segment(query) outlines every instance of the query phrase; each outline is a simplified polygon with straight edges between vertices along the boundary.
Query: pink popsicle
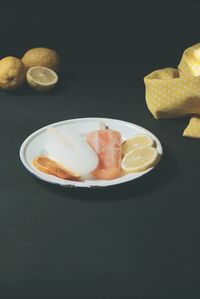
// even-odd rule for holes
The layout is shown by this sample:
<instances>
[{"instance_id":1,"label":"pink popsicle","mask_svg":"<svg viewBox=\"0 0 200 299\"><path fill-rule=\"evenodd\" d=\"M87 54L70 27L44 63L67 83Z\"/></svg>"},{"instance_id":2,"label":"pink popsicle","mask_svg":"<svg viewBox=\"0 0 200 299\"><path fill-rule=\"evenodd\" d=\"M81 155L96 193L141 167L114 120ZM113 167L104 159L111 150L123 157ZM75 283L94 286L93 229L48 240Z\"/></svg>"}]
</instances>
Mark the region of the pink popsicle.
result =
<instances>
[{"instance_id":1,"label":"pink popsicle","mask_svg":"<svg viewBox=\"0 0 200 299\"><path fill-rule=\"evenodd\" d=\"M122 140L121 133L117 131L110 129L105 129L103 130L98 130L90 132L87 136L87 141L89 144L97 154L99 159L99 163L98 166L92 173L96 178L108 180L116 178L120 176L121 172L121 148Z\"/></svg>"}]
</instances>

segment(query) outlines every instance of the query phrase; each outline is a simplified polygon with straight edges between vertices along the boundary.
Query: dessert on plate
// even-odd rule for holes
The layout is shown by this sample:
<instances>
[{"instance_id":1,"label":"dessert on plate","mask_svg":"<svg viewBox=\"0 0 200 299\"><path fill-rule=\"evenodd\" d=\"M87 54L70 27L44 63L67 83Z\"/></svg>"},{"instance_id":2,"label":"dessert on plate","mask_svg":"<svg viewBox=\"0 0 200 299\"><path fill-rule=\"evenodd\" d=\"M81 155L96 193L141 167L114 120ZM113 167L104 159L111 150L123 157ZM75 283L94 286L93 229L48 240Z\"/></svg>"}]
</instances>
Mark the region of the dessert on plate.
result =
<instances>
[{"instance_id":1,"label":"dessert on plate","mask_svg":"<svg viewBox=\"0 0 200 299\"><path fill-rule=\"evenodd\" d=\"M47 128L46 135L43 147L45 153L34 157L32 163L38 170L50 175L56 176L62 179L82 181L88 176L95 180L112 180L128 174L140 171L144 171L149 168L155 165L159 156L154 141L150 136L143 134L138 134L123 140L122 134L118 131L108 127L105 123L100 123L100 128L87 132L87 134L83 134L71 126L67 126L62 132L51 126Z\"/></svg>"}]
</instances>

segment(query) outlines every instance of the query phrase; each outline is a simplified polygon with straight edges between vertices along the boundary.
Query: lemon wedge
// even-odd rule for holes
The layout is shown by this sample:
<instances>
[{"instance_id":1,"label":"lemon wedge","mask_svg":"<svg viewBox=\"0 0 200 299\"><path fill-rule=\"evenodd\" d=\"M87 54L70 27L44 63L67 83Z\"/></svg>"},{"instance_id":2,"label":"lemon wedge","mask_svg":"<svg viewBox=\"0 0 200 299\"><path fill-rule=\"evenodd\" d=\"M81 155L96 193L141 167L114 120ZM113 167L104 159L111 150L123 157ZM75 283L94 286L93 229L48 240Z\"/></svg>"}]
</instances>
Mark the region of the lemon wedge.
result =
<instances>
[{"instance_id":1,"label":"lemon wedge","mask_svg":"<svg viewBox=\"0 0 200 299\"><path fill-rule=\"evenodd\" d=\"M138 147L126 154L122 160L122 168L125 173L132 173L136 172L143 171L155 165L158 159L159 155L157 149L153 147L145 146L143 147Z\"/></svg>"},{"instance_id":2,"label":"lemon wedge","mask_svg":"<svg viewBox=\"0 0 200 299\"><path fill-rule=\"evenodd\" d=\"M52 70L48 68L44 67L37 66L29 69L26 74L26 78L29 85L34 89L38 91L44 91L52 89L54 87L58 80L58 77L56 73Z\"/></svg>"},{"instance_id":3,"label":"lemon wedge","mask_svg":"<svg viewBox=\"0 0 200 299\"><path fill-rule=\"evenodd\" d=\"M128 153L132 150L140 146L151 147L154 145L154 140L149 136L144 134L140 134L128 138L128 139L123 142L122 147L122 155L126 155Z\"/></svg>"}]
</instances>

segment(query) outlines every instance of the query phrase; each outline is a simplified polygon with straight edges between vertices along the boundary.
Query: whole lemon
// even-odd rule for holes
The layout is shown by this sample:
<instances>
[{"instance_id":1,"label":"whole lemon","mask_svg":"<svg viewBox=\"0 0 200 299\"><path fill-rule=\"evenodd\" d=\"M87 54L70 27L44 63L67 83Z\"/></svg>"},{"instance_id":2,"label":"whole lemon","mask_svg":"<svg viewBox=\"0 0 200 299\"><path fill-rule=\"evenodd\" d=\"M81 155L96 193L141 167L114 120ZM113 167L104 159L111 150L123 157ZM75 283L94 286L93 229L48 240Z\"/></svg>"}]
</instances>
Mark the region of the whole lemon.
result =
<instances>
[{"instance_id":1,"label":"whole lemon","mask_svg":"<svg viewBox=\"0 0 200 299\"><path fill-rule=\"evenodd\" d=\"M14 90L21 86L24 83L25 79L25 67L22 61L15 57L9 56L0 60L0 86L2 89L9 90Z\"/></svg>"},{"instance_id":2,"label":"whole lemon","mask_svg":"<svg viewBox=\"0 0 200 299\"><path fill-rule=\"evenodd\" d=\"M22 60L25 65L26 69L37 66L46 67L51 69L55 71L58 71L59 65L59 60L60 60L58 55L54 50L46 48L38 47L39 48L34 48L27 51L22 58Z\"/></svg>"}]
</instances>

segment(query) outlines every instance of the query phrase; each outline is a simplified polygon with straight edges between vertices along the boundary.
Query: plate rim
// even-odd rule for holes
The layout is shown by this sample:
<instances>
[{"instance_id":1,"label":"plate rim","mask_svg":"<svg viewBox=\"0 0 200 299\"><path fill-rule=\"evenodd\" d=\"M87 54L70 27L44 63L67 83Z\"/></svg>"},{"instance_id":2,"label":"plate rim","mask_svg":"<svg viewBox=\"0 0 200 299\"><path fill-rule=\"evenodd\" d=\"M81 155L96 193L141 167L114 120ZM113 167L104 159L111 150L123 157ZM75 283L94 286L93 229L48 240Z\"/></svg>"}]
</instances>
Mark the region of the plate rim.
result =
<instances>
[{"instance_id":1,"label":"plate rim","mask_svg":"<svg viewBox=\"0 0 200 299\"><path fill-rule=\"evenodd\" d=\"M127 125L137 127L135 128L141 129L148 134L150 133L154 137L156 142L160 149L160 158L158 163L159 163L163 155L163 148L161 143L157 136L147 129L141 126L131 122L119 119L100 117L84 117L82 118L76 118L68 119L48 124L48 125L42 127L27 136L22 143L20 147L19 153L20 159L22 163L26 170L39 179L48 183L54 184L62 187L66 187L95 188L103 188L121 184L126 183L133 180L133 181L139 178L140 178L151 171L156 168L157 165L148 169L147 170L142 172L138 172L138 176L134 178L130 175L126 175L126 180L122 181L118 181L119 178L112 180L107 181L107 184L103 185L97 185L89 183L89 182L93 182L91 181L87 181L88 183L82 182L75 182L68 180L64 180L67 182L66 183L51 181L47 179L45 179L42 175L38 174L32 169L30 168L25 159L25 149L28 144L32 139L50 126L58 126L63 124L63 123L83 121L92 121L99 120L119 122L123 123Z\"/></svg>"}]
</instances>

